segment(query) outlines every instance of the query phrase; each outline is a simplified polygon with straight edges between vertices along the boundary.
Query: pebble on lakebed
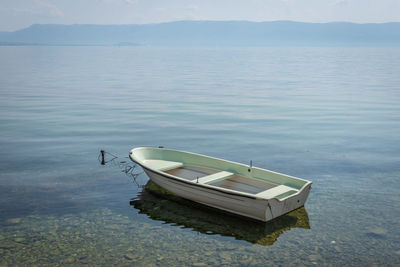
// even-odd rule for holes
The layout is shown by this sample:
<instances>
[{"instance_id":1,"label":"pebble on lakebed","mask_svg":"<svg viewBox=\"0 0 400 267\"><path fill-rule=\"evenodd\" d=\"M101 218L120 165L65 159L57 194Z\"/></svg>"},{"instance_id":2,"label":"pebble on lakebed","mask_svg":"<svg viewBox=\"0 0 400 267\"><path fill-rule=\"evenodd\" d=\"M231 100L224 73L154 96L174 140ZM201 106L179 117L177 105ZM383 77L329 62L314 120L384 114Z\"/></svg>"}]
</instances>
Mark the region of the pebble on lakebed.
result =
<instances>
[{"instance_id":1,"label":"pebble on lakebed","mask_svg":"<svg viewBox=\"0 0 400 267\"><path fill-rule=\"evenodd\" d=\"M128 266L133 264L141 266L181 266L185 265L212 266L228 265L233 266L262 266L267 262L273 265L295 266L325 263L328 259L333 266L344 266L352 261L355 250L346 249L346 240L338 242L327 237L314 240L309 243L304 242L304 236L313 233L305 229L299 228L294 231L283 234L273 246L263 246L227 236L200 234L191 228L183 228L152 220L141 214L134 218L123 215L106 208L102 208L87 212L59 216L51 215L46 216L30 215L20 219L18 224L7 224L0 228L0 266L17 266L50 265L55 266L72 265L107 266L111 265ZM386 265L395 266L399 261L400 252L397 247L391 252L392 258L382 257L378 249L373 255L369 253L370 248L359 243L357 250L360 265L375 260L379 266ZM374 233L387 235L387 231L374 229ZM380 241L386 244L384 239L376 239L378 245ZM340 249L337 243L341 244Z\"/></svg>"},{"instance_id":2,"label":"pebble on lakebed","mask_svg":"<svg viewBox=\"0 0 400 267\"><path fill-rule=\"evenodd\" d=\"M13 224L17 224L21 222L21 218L11 218L7 220L8 223Z\"/></svg>"}]
</instances>

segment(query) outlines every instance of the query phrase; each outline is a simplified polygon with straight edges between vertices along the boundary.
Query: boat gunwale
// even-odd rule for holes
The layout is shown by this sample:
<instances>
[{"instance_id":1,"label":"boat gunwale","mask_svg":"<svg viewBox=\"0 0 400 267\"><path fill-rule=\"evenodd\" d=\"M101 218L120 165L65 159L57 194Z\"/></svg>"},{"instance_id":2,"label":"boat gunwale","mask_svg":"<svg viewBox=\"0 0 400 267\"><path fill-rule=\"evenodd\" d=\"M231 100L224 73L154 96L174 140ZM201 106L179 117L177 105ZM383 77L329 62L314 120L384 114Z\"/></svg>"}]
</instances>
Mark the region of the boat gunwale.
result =
<instances>
[{"instance_id":1,"label":"boat gunwale","mask_svg":"<svg viewBox=\"0 0 400 267\"><path fill-rule=\"evenodd\" d=\"M211 159L217 160L221 160L226 162L243 166L248 168L248 166L242 163L235 162L227 160L190 152L172 149L164 148L160 148L148 146L143 147L137 147L132 149L129 154L129 158L144 169L153 172L166 178L185 183L193 186L197 186L228 194L233 195L250 198L257 200L264 200L268 201L274 199L280 202L285 201L286 199L294 197L302 193L304 189L308 186L312 184L312 181L307 180L300 178L288 175L257 167L252 167L252 169L257 169L263 171L267 171L276 174L299 180L306 182L295 194L290 194L284 198L280 199L276 197L268 198L258 197L254 194L228 189L207 184L203 184L184 179L180 177L169 174L165 172L150 168L146 166L142 163L132 157L133 150L138 149L152 149L156 150L163 149L182 153L186 153L199 156L205 157ZM256 178L252 177L252 179L261 180Z\"/></svg>"}]
</instances>

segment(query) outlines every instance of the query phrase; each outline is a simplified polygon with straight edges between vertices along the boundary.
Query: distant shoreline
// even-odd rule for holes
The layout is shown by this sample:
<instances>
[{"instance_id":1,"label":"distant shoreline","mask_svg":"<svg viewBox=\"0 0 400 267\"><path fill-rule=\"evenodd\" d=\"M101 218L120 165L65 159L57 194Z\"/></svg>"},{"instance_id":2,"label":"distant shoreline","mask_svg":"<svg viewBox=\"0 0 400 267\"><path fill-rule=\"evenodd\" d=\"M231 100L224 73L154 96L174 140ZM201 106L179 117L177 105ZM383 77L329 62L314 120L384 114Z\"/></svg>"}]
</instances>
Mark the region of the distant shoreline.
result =
<instances>
[{"instance_id":1,"label":"distant shoreline","mask_svg":"<svg viewBox=\"0 0 400 267\"><path fill-rule=\"evenodd\" d=\"M232 21L180 21L167 23L151 24L119 25L86 25L36 24L24 29L13 32L0 32L0 46L214 46L218 47L235 46L253 46L257 47L268 46L365 46L370 47L383 46L396 47L400 46L400 22L380 23L369 23L363 24L343 22L321 23L312 23L285 21L265 22Z\"/></svg>"},{"instance_id":2,"label":"distant shoreline","mask_svg":"<svg viewBox=\"0 0 400 267\"><path fill-rule=\"evenodd\" d=\"M127 47L132 46L136 47L138 46L142 46L144 45L136 44L130 44L132 45L124 44L61 44L35 43L15 43L9 42L11 43L5 42L0 42L0 46L68 46L72 47L77 46L88 46L86 47L93 46L102 46L100 47L107 46L112 46Z\"/></svg>"}]
</instances>

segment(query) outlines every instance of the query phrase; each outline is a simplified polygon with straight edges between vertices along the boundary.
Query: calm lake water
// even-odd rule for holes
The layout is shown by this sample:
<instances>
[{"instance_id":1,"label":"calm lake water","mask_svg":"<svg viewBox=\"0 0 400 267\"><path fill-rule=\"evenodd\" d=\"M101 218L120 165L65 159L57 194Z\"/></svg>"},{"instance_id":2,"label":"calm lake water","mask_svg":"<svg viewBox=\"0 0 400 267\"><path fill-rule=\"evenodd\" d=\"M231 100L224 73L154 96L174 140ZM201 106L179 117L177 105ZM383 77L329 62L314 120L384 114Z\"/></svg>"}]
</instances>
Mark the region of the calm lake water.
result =
<instances>
[{"instance_id":1,"label":"calm lake water","mask_svg":"<svg viewBox=\"0 0 400 267\"><path fill-rule=\"evenodd\" d=\"M35 264L50 265L175 265L197 266L216 265L281 265L285 266L312 265L396 266L400 261L400 48L169 48L135 47L0 47L0 266L31 265ZM269 223L260 223L221 213L167 194L148 182L148 177L141 173L134 179L122 172L130 163L126 157L131 148L144 145L175 148L244 163L253 160L253 165L314 181L313 186L305 207ZM120 157L104 166L99 164L98 155L101 148Z\"/></svg>"}]
</instances>

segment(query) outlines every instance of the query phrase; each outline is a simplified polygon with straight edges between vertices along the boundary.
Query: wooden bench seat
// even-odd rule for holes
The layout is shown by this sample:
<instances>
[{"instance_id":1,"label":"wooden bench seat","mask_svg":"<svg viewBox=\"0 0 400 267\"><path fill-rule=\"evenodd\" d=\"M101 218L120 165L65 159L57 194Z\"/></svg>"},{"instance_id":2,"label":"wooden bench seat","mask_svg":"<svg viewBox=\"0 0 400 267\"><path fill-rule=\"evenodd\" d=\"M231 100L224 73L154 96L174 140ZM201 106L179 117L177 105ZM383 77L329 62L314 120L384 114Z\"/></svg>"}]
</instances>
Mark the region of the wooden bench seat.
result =
<instances>
[{"instance_id":1,"label":"wooden bench seat","mask_svg":"<svg viewBox=\"0 0 400 267\"><path fill-rule=\"evenodd\" d=\"M261 192L257 194L256 193L256 197L266 198L267 199L274 198L286 193L293 192L291 193L295 193L299 190L294 189L294 188L283 185L279 185L272 188Z\"/></svg>"},{"instance_id":2,"label":"wooden bench seat","mask_svg":"<svg viewBox=\"0 0 400 267\"><path fill-rule=\"evenodd\" d=\"M181 167L183 166L183 163L179 162L170 161L160 160L144 160L143 163L148 168L160 171L166 171Z\"/></svg>"},{"instance_id":3,"label":"wooden bench seat","mask_svg":"<svg viewBox=\"0 0 400 267\"><path fill-rule=\"evenodd\" d=\"M226 171L223 171L202 177L198 179L198 183L206 184L211 182L215 182L221 180L226 179L234 175L235 174Z\"/></svg>"}]
</instances>

